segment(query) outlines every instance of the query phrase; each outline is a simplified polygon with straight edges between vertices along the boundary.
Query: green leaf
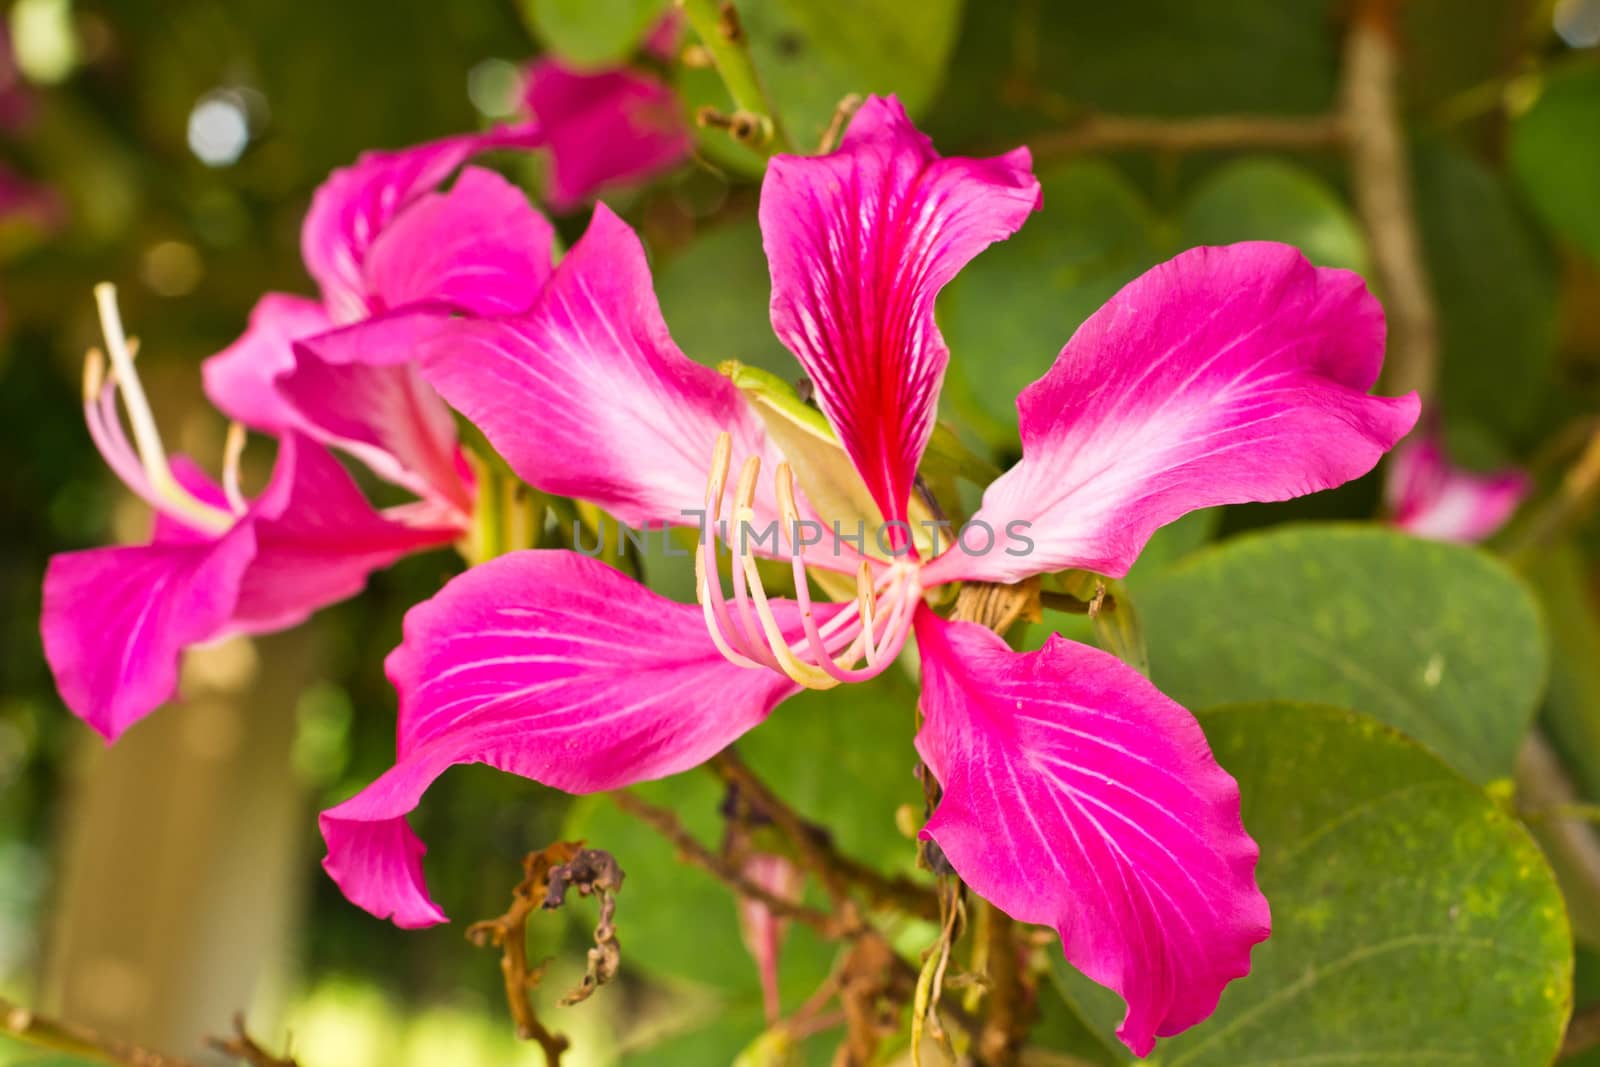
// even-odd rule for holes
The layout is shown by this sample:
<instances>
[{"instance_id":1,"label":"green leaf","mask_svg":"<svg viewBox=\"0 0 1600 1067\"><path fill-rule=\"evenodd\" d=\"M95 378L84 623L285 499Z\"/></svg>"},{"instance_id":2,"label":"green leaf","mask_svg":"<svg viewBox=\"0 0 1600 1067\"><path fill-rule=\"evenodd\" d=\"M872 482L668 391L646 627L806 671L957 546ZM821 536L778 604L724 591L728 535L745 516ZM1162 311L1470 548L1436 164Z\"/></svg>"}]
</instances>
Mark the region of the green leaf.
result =
<instances>
[{"instance_id":1,"label":"green leaf","mask_svg":"<svg viewBox=\"0 0 1600 1067\"><path fill-rule=\"evenodd\" d=\"M628 60L644 36L666 12L669 0L518 0L518 7L531 30L547 48L567 63L583 69L617 65Z\"/></svg>"},{"instance_id":2,"label":"green leaf","mask_svg":"<svg viewBox=\"0 0 1600 1067\"><path fill-rule=\"evenodd\" d=\"M1146 625L1154 681L1173 698L1191 708L1250 700L1304 700L1359 707L1430 747L1479 784L1510 776L1516 751L1531 719L1544 679L1545 642L1539 616L1524 585L1496 559L1474 548L1418 540L1388 529L1370 526L1306 524L1246 535L1205 550L1141 586L1138 604Z\"/></svg>"},{"instance_id":3,"label":"green leaf","mask_svg":"<svg viewBox=\"0 0 1600 1067\"><path fill-rule=\"evenodd\" d=\"M739 742L740 752L764 781L806 818L827 828L839 850L889 872L914 869L915 845L896 827L895 812L901 805L911 805L920 826L923 796L913 773L918 761L912 745L918 688L897 664L868 683L845 685L823 692L807 690L785 702L766 722Z\"/></svg>"},{"instance_id":4,"label":"green leaf","mask_svg":"<svg viewBox=\"0 0 1600 1067\"><path fill-rule=\"evenodd\" d=\"M1554 359L1557 326L1558 276L1551 257L1520 212L1503 179L1474 160L1442 145L1422 144L1414 154L1416 203L1431 285L1440 310L1441 371L1439 400L1452 418L1466 416L1507 436L1529 430Z\"/></svg>"},{"instance_id":5,"label":"green leaf","mask_svg":"<svg viewBox=\"0 0 1600 1067\"><path fill-rule=\"evenodd\" d=\"M1215 245L1247 240L1273 240L1297 246L1316 264L1365 271L1366 249L1357 225L1339 196L1317 176L1300 166L1272 157L1251 157L1232 162L1211 173L1191 195L1182 215L1181 230L1184 245Z\"/></svg>"},{"instance_id":6,"label":"green leaf","mask_svg":"<svg viewBox=\"0 0 1600 1067\"><path fill-rule=\"evenodd\" d=\"M962 0L749 0L739 6L755 67L798 152L814 152L843 98L849 94L896 94L913 115L928 103L941 84L960 21Z\"/></svg>"},{"instance_id":7,"label":"green leaf","mask_svg":"<svg viewBox=\"0 0 1600 1067\"><path fill-rule=\"evenodd\" d=\"M655 267L656 291L674 339L689 357L710 367L731 359L765 369L788 381L802 376L801 367L773 332L769 315L770 277L757 221L752 215L701 231L687 247Z\"/></svg>"},{"instance_id":8,"label":"green leaf","mask_svg":"<svg viewBox=\"0 0 1600 1067\"><path fill-rule=\"evenodd\" d=\"M951 282L939 304L939 323L953 354L947 381L947 401L993 445L1003 447L1015 438L1017 392L1043 374L1079 324L1123 285L1160 259L1158 225L1144 200L1115 167L1100 161L1079 161L1041 172L1043 206L1015 236L983 253Z\"/></svg>"},{"instance_id":9,"label":"green leaf","mask_svg":"<svg viewBox=\"0 0 1600 1067\"><path fill-rule=\"evenodd\" d=\"M1253 950L1251 975L1229 985L1211 1019L1160 1044L1150 1062L1165 1067L1199 1067L1307 1063L1395 1067L1429 1064L1544 1067L1556 1052L1571 1002L1572 948L1560 893L1537 847L1514 818L1428 752L1370 718L1322 706L1268 703L1217 708L1199 716L1218 759L1240 782L1244 822L1262 849L1256 876L1273 909L1273 937ZM1057 988L1107 1034L1121 1017L1121 1001L1058 963Z\"/></svg>"},{"instance_id":10,"label":"green leaf","mask_svg":"<svg viewBox=\"0 0 1600 1067\"><path fill-rule=\"evenodd\" d=\"M1512 131L1511 160L1514 174L1547 227L1579 246L1592 259L1600 261L1600 178L1600 137L1575 135L1575 131L1600 129L1600 69L1587 66L1550 79L1533 107L1515 121Z\"/></svg>"}]
</instances>

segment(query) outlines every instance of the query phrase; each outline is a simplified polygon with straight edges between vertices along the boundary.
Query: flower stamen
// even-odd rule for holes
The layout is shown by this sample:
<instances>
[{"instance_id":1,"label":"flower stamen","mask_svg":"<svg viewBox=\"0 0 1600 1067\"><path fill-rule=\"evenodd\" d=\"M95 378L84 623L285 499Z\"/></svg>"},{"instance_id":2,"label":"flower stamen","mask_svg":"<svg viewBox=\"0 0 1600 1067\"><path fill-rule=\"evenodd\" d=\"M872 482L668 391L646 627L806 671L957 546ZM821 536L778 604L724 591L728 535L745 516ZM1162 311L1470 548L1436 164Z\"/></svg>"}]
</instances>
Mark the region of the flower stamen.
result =
<instances>
[{"instance_id":1,"label":"flower stamen","mask_svg":"<svg viewBox=\"0 0 1600 1067\"><path fill-rule=\"evenodd\" d=\"M150 407L133 363L137 345L125 336L117 306L115 286L101 282L94 291L110 362L110 374L106 375L105 358L98 349L91 349L86 356L84 379L85 417L93 440L115 473L134 491L159 511L167 512L207 532L222 533L234 523L235 515L200 500L184 488L173 474ZM133 434L132 446L123 431L114 401L120 392Z\"/></svg>"}]
</instances>

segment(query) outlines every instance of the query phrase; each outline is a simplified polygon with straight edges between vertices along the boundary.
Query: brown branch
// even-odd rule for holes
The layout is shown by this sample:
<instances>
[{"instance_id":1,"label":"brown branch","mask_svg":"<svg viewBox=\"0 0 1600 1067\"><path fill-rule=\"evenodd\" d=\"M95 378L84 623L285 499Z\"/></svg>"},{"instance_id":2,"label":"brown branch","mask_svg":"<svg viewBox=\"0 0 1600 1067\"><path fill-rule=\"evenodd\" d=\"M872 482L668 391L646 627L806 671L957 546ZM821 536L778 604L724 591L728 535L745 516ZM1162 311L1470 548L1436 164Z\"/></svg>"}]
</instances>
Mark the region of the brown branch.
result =
<instances>
[{"instance_id":1,"label":"brown branch","mask_svg":"<svg viewBox=\"0 0 1600 1067\"><path fill-rule=\"evenodd\" d=\"M993 905L986 905L982 925L986 952L988 995L985 1001L986 1011L974 1043L974 1054L979 1067L1018 1067L1022 1049L1033 1021L1029 994L1023 980L1023 961L1017 946L1017 923Z\"/></svg>"},{"instance_id":2,"label":"brown branch","mask_svg":"<svg viewBox=\"0 0 1600 1067\"><path fill-rule=\"evenodd\" d=\"M845 935L845 929L833 915L789 900L774 893L748 878L738 869L700 842L670 810L657 806L630 792L621 791L613 794L613 799L622 810L646 823L675 845L682 859L706 871L740 895L761 903L776 917L800 922L816 930L825 938L835 939Z\"/></svg>"},{"instance_id":3,"label":"brown branch","mask_svg":"<svg viewBox=\"0 0 1600 1067\"><path fill-rule=\"evenodd\" d=\"M1170 153L1187 153L1208 150L1251 149L1315 150L1339 147L1346 133L1341 117L1333 113L1292 117L1261 115L1222 115L1192 118L1173 118L1107 115L1090 115L1068 127L1031 138L1030 147L1038 159L1058 158L1088 153L1123 150L1147 150Z\"/></svg>"},{"instance_id":4,"label":"brown branch","mask_svg":"<svg viewBox=\"0 0 1600 1067\"><path fill-rule=\"evenodd\" d=\"M550 875L553 869L572 860L580 851L579 843L559 842L541 851L529 854L524 861L524 880L514 889L511 907L500 917L475 923L466 932L467 938L480 947L490 944L502 950L500 962L508 1005L519 1038L538 1042L550 1067L558 1067L562 1056L569 1046L568 1039L547 1029L537 1017L530 997L543 978L543 965L530 969L526 953L527 921L531 914L543 906L548 895Z\"/></svg>"},{"instance_id":5,"label":"brown branch","mask_svg":"<svg viewBox=\"0 0 1600 1067\"><path fill-rule=\"evenodd\" d=\"M238 1013L233 1018L234 1034L230 1038L210 1037L207 1042L209 1046L253 1067L298 1067L296 1061L288 1055L278 1057L262 1048L247 1032L243 1013Z\"/></svg>"},{"instance_id":6,"label":"brown branch","mask_svg":"<svg viewBox=\"0 0 1600 1067\"><path fill-rule=\"evenodd\" d=\"M861 890L873 907L892 907L922 918L937 919L939 915L937 896L931 889L904 877L887 877L868 865L840 853L831 842L825 830L806 821L779 798L730 748L711 760L710 767L785 835L798 851L803 865L818 876L847 929L861 925L848 891L851 885Z\"/></svg>"},{"instance_id":7,"label":"brown branch","mask_svg":"<svg viewBox=\"0 0 1600 1067\"><path fill-rule=\"evenodd\" d=\"M127 1067L198 1067L192 1061L155 1052L122 1040L103 1036L86 1027L65 1021L44 1016L0 997L0 1033L29 1045Z\"/></svg>"},{"instance_id":8,"label":"brown branch","mask_svg":"<svg viewBox=\"0 0 1600 1067\"><path fill-rule=\"evenodd\" d=\"M1389 344L1383 372L1386 393L1417 392L1426 401L1433 395L1439 357L1437 321L1414 212L1405 139L1400 120L1397 86L1396 12L1394 0L1359 0L1346 42L1341 99L1355 202L1372 257L1375 280L1384 300L1389 326Z\"/></svg>"}]
</instances>

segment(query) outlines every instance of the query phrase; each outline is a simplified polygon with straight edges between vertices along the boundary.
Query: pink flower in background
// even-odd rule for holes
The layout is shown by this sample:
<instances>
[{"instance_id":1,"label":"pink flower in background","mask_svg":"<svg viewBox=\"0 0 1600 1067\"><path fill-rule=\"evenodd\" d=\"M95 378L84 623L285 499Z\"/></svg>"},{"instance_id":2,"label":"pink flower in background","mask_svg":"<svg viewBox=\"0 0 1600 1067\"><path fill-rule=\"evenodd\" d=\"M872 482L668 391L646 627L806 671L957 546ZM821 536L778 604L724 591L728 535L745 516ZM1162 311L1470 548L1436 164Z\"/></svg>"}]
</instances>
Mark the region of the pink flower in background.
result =
<instances>
[{"instance_id":1,"label":"pink flower in background","mask_svg":"<svg viewBox=\"0 0 1600 1067\"><path fill-rule=\"evenodd\" d=\"M781 1017L781 1002L779 980L779 965L782 946L787 934L788 921L776 917L765 902L742 896L738 904L738 922L742 941L755 962L763 993L764 1014L769 1025L775 1025ZM798 902L803 892L804 876L792 861L781 855L756 852L746 857L740 871L750 882L784 900Z\"/></svg>"},{"instance_id":2,"label":"pink flower in background","mask_svg":"<svg viewBox=\"0 0 1600 1067\"><path fill-rule=\"evenodd\" d=\"M331 176L316 192L302 231L302 253L309 272L322 288L320 301L270 292L255 306L247 333L202 368L207 395L223 412L253 428L274 434L292 430L355 455L380 476L414 493L444 520L465 529L474 497L449 411L419 376L409 356L415 334L453 314L494 315L528 309L550 274L554 233L518 188L491 171L467 166L446 192L438 187L474 154L498 147L525 147L538 138L527 126L510 126L481 134L457 136L394 152L372 152ZM357 336L345 328L355 323L377 324Z\"/></svg>"},{"instance_id":3,"label":"pink flower in background","mask_svg":"<svg viewBox=\"0 0 1600 1067\"><path fill-rule=\"evenodd\" d=\"M678 97L667 84L653 74L629 68L585 72L570 66L557 57L544 56L527 66L524 82L524 106L540 128L551 159L551 175L545 198L555 210L566 211L608 187L641 182L675 167L687 159L694 143ZM644 49L660 61L671 61L683 28L676 12L661 20L646 38Z\"/></svg>"},{"instance_id":4,"label":"pink flower in background","mask_svg":"<svg viewBox=\"0 0 1600 1067\"><path fill-rule=\"evenodd\" d=\"M396 767L322 818L327 870L353 902L409 928L443 921L422 880L423 845L405 821L430 783L452 764L480 762L574 793L606 790L692 768L735 740L801 686L826 687L883 671L915 629L923 689L917 748L944 790L925 831L973 890L1019 920L1055 927L1068 959L1128 1003L1119 1034L1136 1055L1211 1014L1226 982L1248 972L1250 947L1268 935L1268 908L1253 879L1257 850L1241 824L1237 784L1214 760L1194 718L1113 655L1054 636L1039 652L1017 653L986 628L937 616L922 593L949 581L1009 582L1073 567L1124 575L1154 530L1193 509L1233 502L1278 500L1331 487L1368 472L1416 420L1417 399L1370 397L1384 349L1382 311L1354 273L1312 267L1295 249L1266 242L1190 250L1129 284L1077 331L1046 374L1019 397L1023 459L987 489L978 516L992 530L1026 529L1031 552L930 547L909 535L915 473L931 434L948 353L933 319L936 294L975 254L1018 229L1040 200L1026 149L991 159L941 158L893 99L871 99L860 109L837 153L773 159L762 193L760 218L772 275L772 325L808 373L827 424L854 465L871 518L900 531L882 551L793 547L797 600L767 596L747 536L732 535L732 602L717 579L715 542L702 539L697 607L670 602L602 563L565 550L516 552L470 570L407 615L404 640L386 665L400 696ZM789 538L828 505L841 497L795 479L752 404L729 379L687 359L667 335L637 236L602 206L527 314L453 322L422 345L422 372L535 488L590 500L633 526L723 511L733 461L740 460L731 525L780 519ZM856 577L859 596L849 604L812 602L807 565Z\"/></svg>"},{"instance_id":5,"label":"pink flower in background","mask_svg":"<svg viewBox=\"0 0 1600 1067\"><path fill-rule=\"evenodd\" d=\"M46 575L42 631L59 689L70 708L110 740L174 694L182 650L235 633L261 633L296 625L316 609L357 593L370 572L411 553L457 541L470 524L475 492L450 412L409 360L416 336L453 315L491 315L527 309L550 274L553 230L515 187L490 171L467 167L446 192L436 188L472 155L484 149L525 143L527 127L509 127L392 152L370 153L319 188L303 229L303 250L308 269L322 286L322 301L270 293L257 304L244 337L203 367L207 395L237 423L220 488L183 458L169 464L126 346L108 286L100 294L113 370L106 377L96 356L86 370L85 413L96 444L120 479L155 508L157 521L150 545L60 554ZM239 490L237 464L245 425L280 438L272 479L260 496L248 501ZM328 447L340 448L418 499L383 511L373 509ZM129 443L116 406L120 390L134 435Z\"/></svg>"},{"instance_id":6,"label":"pink flower in background","mask_svg":"<svg viewBox=\"0 0 1600 1067\"><path fill-rule=\"evenodd\" d=\"M182 456L168 460L140 385L108 285L97 289L112 363L109 376L98 353L91 353L85 372L85 415L95 444L115 474L156 511L155 529L147 545L93 549L53 556L45 576L41 628L45 652L65 703L110 741L174 694L183 649L238 633L262 633L296 625L316 609L359 592L368 574L410 551L451 541L456 531L413 523L398 511L374 511L344 468L320 445L292 431L283 435L271 479L260 495L248 501L239 489L237 464L244 434L233 433L220 487ZM116 407L120 391L134 435L130 444Z\"/></svg>"},{"instance_id":7,"label":"pink flower in background","mask_svg":"<svg viewBox=\"0 0 1600 1067\"><path fill-rule=\"evenodd\" d=\"M1489 538L1505 524L1528 494L1532 484L1526 472L1509 468L1485 475L1452 465L1437 427L1429 427L1400 444L1391 458L1384 492L1394 525L1416 536L1445 541L1476 542Z\"/></svg>"}]
</instances>

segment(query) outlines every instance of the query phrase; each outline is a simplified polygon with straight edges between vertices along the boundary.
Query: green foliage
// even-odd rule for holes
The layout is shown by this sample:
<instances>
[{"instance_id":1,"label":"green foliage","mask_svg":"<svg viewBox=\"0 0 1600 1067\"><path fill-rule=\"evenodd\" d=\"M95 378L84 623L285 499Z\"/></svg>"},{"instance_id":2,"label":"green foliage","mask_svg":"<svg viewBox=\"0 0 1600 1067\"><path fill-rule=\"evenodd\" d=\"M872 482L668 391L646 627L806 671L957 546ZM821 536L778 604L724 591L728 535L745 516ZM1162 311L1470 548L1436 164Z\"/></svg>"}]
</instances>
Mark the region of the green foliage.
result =
<instances>
[{"instance_id":1,"label":"green foliage","mask_svg":"<svg viewBox=\"0 0 1600 1067\"><path fill-rule=\"evenodd\" d=\"M1509 436L1528 429L1538 406L1555 352L1557 281L1554 265L1539 236L1530 228L1502 178L1470 157L1436 142L1418 144L1414 157L1417 209L1433 293L1439 306L1441 353L1440 400L1452 417L1467 417Z\"/></svg>"},{"instance_id":2,"label":"green foliage","mask_svg":"<svg viewBox=\"0 0 1600 1067\"><path fill-rule=\"evenodd\" d=\"M1511 148L1512 170L1544 224L1554 233L1578 246L1593 260L1600 261L1600 160L1600 138L1579 132L1600 129L1600 69L1590 66L1555 76L1546 83L1535 105L1514 123Z\"/></svg>"},{"instance_id":3,"label":"green foliage","mask_svg":"<svg viewBox=\"0 0 1600 1067\"><path fill-rule=\"evenodd\" d=\"M1212 172L1193 190L1182 212L1181 229L1184 245L1213 245L1245 240L1273 240L1298 246L1317 265L1366 270L1366 247L1357 225L1337 193L1306 169L1275 157L1259 156L1236 160Z\"/></svg>"},{"instance_id":4,"label":"green foliage","mask_svg":"<svg viewBox=\"0 0 1600 1067\"><path fill-rule=\"evenodd\" d=\"M1123 285L1160 259L1161 240L1156 219L1138 191L1111 164L1085 160L1041 170L1042 207L1015 236L983 253L948 286L940 305L940 323L953 356L946 387L950 405L994 447L1004 447L1015 435L1017 393L1044 372L1078 325Z\"/></svg>"},{"instance_id":5,"label":"green foliage","mask_svg":"<svg viewBox=\"0 0 1600 1067\"><path fill-rule=\"evenodd\" d=\"M712 367L728 359L751 364L790 380L800 374L799 365L773 332L769 315L770 277L756 219L745 217L705 229L692 244L655 267L656 292L674 339L689 357Z\"/></svg>"},{"instance_id":6,"label":"green foliage","mask_svg":"<svg viewBox=\"0 0 1600 1067\"><path fill-rule=\"evenodd\" d=\"M529 27L544 45L568 63L583 68L600 68L625 62L636 49L641 39L668 10L668 0L517 0L518 7Z\"/></svg>"},{"instance_id":7,"label":"green foliage","mask_svg":"<svg viewBox=\"0 0 1600 1067\"><path fill-rule=\"evenodd\" d=\"M1143 586L1138 604L1147 629L1154 682L1189 708L1249 700L1304 700L1361 708L1434 749L1461 772L1479 783L1507 777L1542 688L1546 643L1532 597L1510 571L1491 557L1471 548L1417 540L1390 530L1350 525L1304 525L1245 536L1201 552Z\"/></svg>"},{"instance_id":8,"label":"green foliage","mask_svg":"<svg viewBox=\"0 0 1600 1067\"><path fill-rule=\"evenodd\" d=\"M924 108L940 85L961 18L962 0L759 0L739 7L756 67L798 152L814 151L831 122L840 103L847 94L895 93L913 114Z\"/></svg>"},{"instance_id":9,"label":"green foliage","mask_svg":"<svg viewBox=\"0 0 1600 1067\"><path fill-rule=\"evenodd\" d=\"M1253 950L1251 975L1229 986L1211 1020L1161 1044L1152 1062L1168 1067L1229 1067L1245 1063L1308 1061L1403 1067L1432 1062L1489 1067L1533 1067L1550 1063L1569 1011L1572 954L1563 902L1537 847L1516 820L1432 755L1373 720L1347 711L1309 705L1269 703L1215 709L1199 716L1218 759L1240 782L1244 822L1261 848L1257 877L1273 908L1273 937ZM1056 971L1060 992L1106 1034L1121 1017L1121 1002L1062 965Z\"/></svg>"}]
</instances>

